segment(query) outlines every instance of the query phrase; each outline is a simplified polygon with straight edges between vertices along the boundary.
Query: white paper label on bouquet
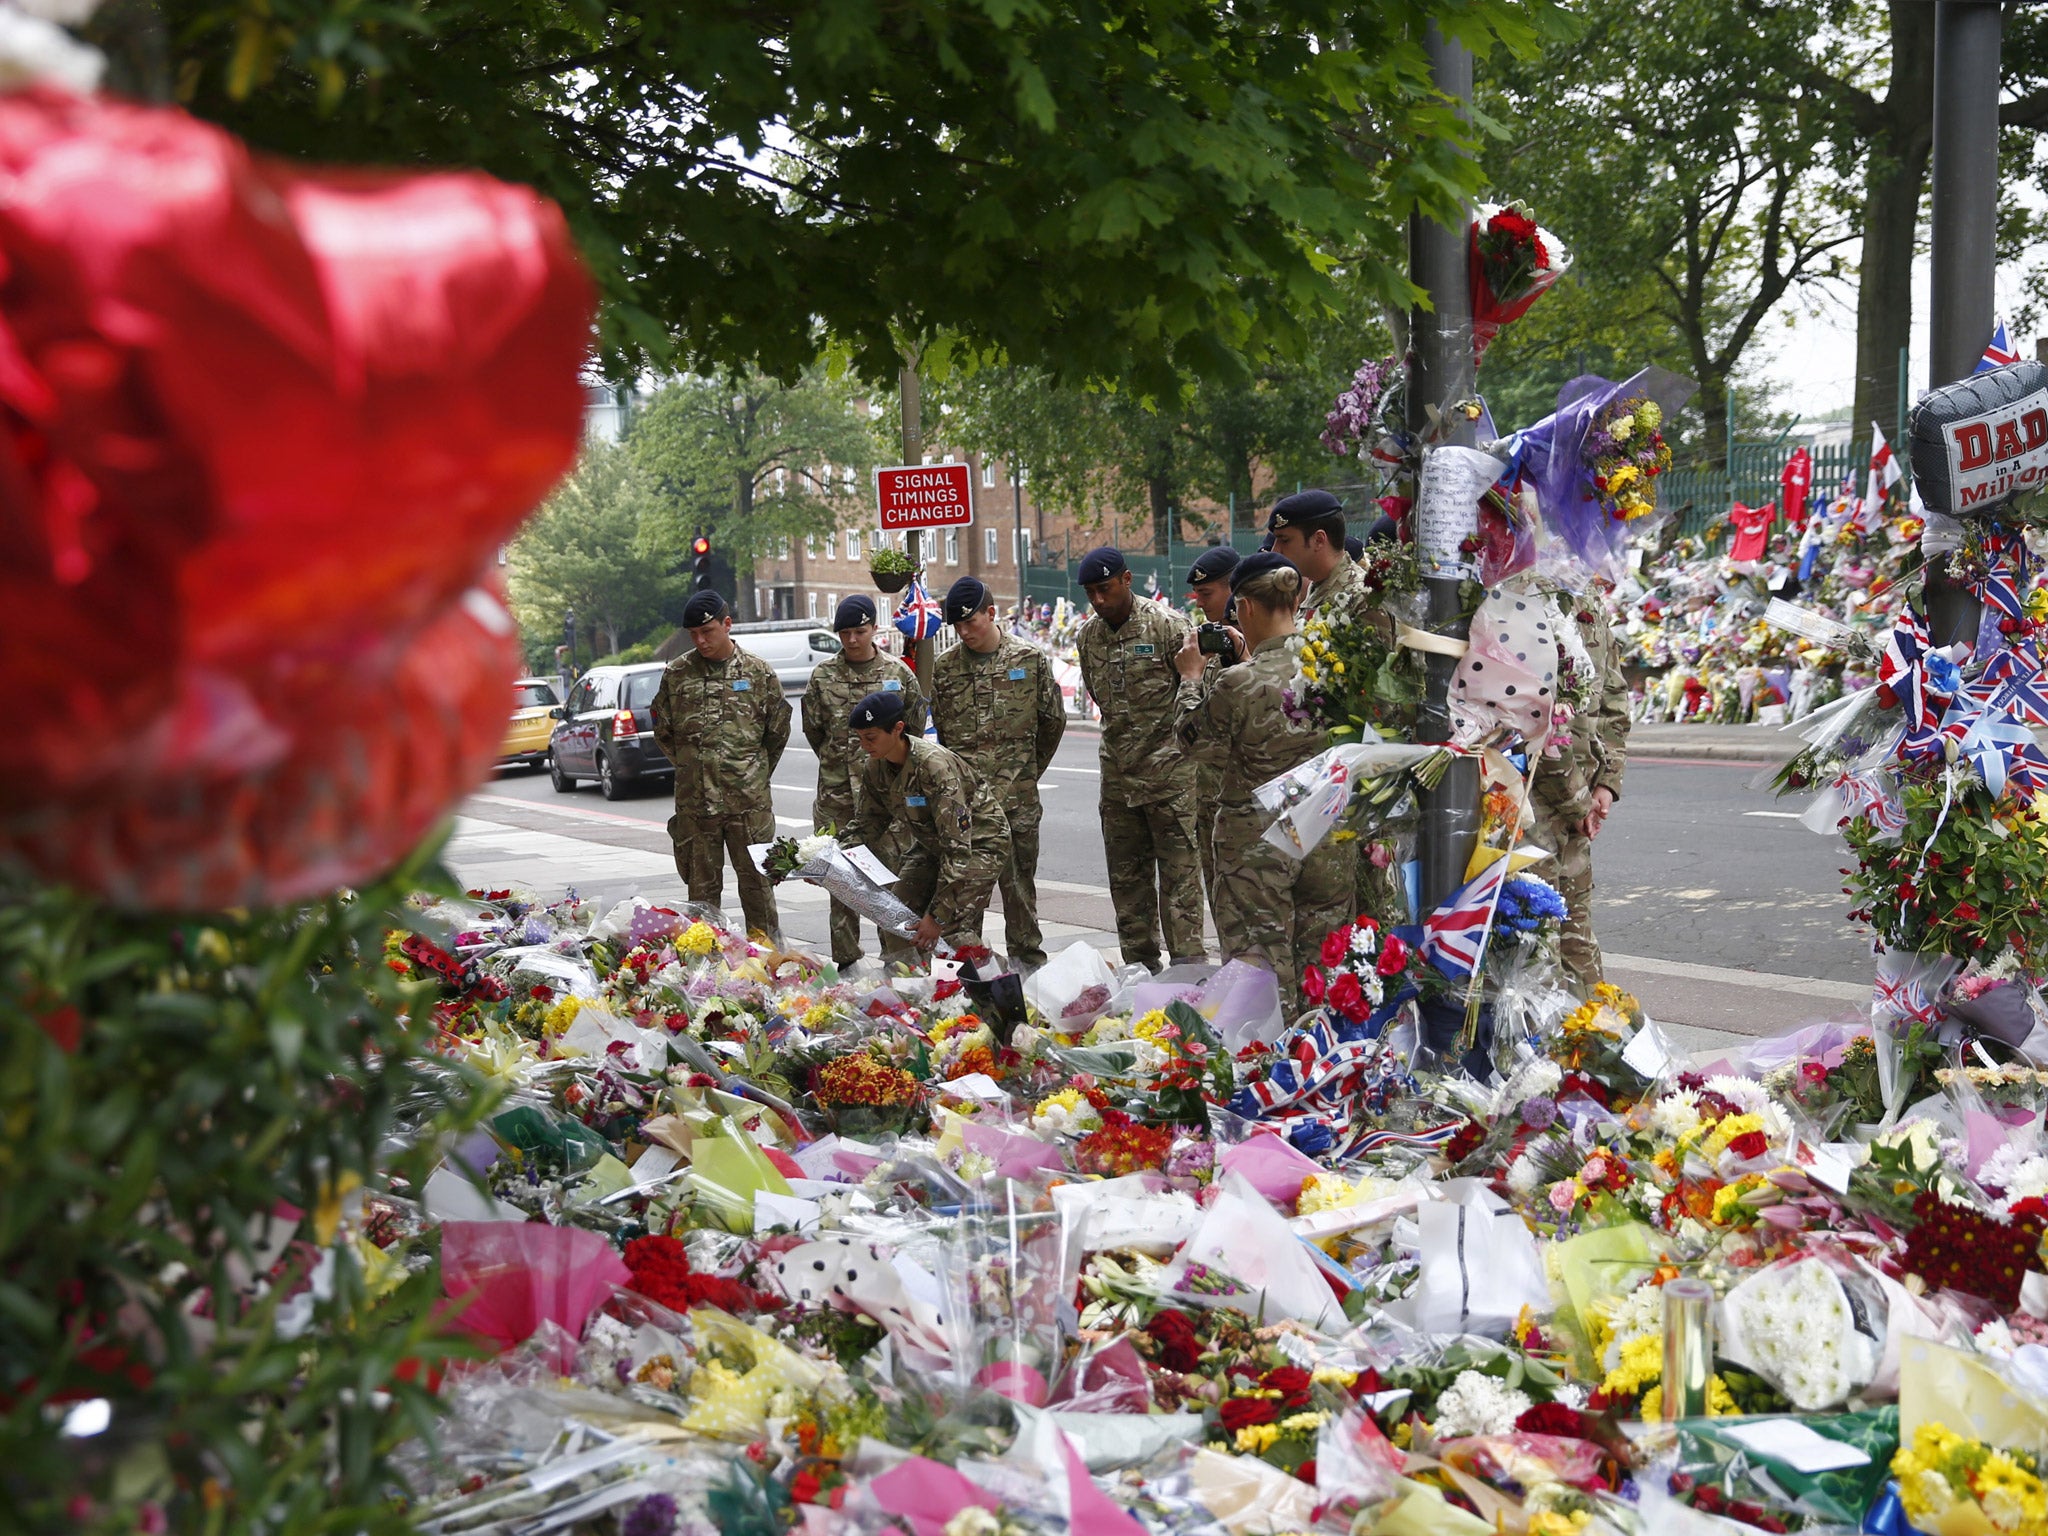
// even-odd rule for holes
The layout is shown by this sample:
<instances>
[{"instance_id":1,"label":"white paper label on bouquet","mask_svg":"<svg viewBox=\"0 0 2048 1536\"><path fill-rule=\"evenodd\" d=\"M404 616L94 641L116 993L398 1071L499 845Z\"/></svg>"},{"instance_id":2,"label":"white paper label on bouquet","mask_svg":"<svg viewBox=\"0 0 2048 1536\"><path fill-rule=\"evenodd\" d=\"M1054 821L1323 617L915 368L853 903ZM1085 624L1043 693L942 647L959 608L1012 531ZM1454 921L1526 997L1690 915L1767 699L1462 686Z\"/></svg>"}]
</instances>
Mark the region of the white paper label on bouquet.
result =
<instances>
[{"instance_id":1,"label":"white paper label on bouquet","mask_svg":"<svg viewBox=\"0 0 2048 1536\"><path fill-rule=\"evenodd\" d=\"M1621 1054L1623 1062L1646 1078L1656 1079L1672 1064L1673 1054L1669 1043L1654 1021L1646 1018L1644 1023L1628 1043Z\"/></svg>"},{"instance_id":2,"label":"white paper label on bouquet","mask_svg":"<svg viewBox=\"0 0 2048 1536\"><path fill-rule=\"evenodd\" d=\"M1822 1435L1795 1419L1772 1419L1726 1427L1723 1432L1757 1454L1807 1475L1867 1465L1871 1459L1864 1450Z\"/></svg>"},{"instance_id":3,"label":"white paper label on bouquet","mask_svg":"<svg viewBox=\"0 0 2048 1536\"><path fill-rule=\"evenodd\" d=\"M1847 1148L1839 1144L1824 1144L1809 1148L1813 1160L1803 1169L1812 1179L1839 1194L1846 1192L1855 1164Z\"/></svg>"},{"instance_id":4,"label":"white paper label on bouquet","mask_svg":"<svg viewBox=\"0 0 2048 1536\"><path fill-rule=\"evenodd\" d=\"M898 878L898 874L890 870L865 845L839 849L841 857L857 871L880 885L893 884Z\"/></svg>"},{"instance_id":5,"label":"white paper label on bouquet","mask_svg":"<svg viewBox=\"0 0 2048 1536\"><path fill-rule=\"evenodd\" d=\"M1443 445L1428 452L1423 462L1415 509L1415 542L1427 574L1468 576L1476 574L1476 564L1459 546L1478 531L1478 499L1507 469L1505 462L1477 449Z\"/></svg>"}]
</instances>

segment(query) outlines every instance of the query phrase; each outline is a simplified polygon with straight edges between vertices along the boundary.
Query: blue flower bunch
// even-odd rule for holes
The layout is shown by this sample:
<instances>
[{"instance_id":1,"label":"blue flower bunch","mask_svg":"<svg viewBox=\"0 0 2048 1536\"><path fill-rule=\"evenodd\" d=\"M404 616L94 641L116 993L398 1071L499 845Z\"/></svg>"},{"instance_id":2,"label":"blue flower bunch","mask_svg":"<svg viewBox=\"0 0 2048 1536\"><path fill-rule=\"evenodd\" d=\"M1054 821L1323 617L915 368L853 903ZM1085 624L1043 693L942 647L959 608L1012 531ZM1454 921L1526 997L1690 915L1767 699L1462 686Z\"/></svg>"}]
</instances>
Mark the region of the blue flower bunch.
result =
<instances>
[{"instance_id":1,"label":"blue flower bunch","mask_svg":"<svg viewBox=\"0 0 2048 1536\"><path fill-rule=\"evenodd\" d=\"M1502 890L1495 925L1500 932L1518 934L1533 934L1546 924L1561 922L1567 914L1566 902L1558 891L1540 878L1528 875L1517 875L1507 881Z\"/></svg>"}]
</instances>

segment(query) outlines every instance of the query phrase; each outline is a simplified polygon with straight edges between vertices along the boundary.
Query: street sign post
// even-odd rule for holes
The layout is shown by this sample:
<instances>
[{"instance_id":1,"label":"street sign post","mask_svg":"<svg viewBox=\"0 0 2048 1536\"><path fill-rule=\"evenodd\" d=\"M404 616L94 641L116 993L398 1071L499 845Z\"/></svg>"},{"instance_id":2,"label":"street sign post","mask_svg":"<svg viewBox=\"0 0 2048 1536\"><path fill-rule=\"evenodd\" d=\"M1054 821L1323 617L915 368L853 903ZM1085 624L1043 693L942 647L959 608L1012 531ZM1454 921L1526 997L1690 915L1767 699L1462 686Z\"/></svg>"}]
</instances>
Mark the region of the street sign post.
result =
<instances>
[{"instance_id":1,"label":"street sign post","mask_svg":"<svg viewBox=\"0 0 2048 1536\"><path fill-rule=\"evenodd\" d=\"M928 465L912 465L878 468L875 472L880 525L885 532L907 531L970 526L973 522L971 473L967 463Z\"/></svg>"}]
</instances>

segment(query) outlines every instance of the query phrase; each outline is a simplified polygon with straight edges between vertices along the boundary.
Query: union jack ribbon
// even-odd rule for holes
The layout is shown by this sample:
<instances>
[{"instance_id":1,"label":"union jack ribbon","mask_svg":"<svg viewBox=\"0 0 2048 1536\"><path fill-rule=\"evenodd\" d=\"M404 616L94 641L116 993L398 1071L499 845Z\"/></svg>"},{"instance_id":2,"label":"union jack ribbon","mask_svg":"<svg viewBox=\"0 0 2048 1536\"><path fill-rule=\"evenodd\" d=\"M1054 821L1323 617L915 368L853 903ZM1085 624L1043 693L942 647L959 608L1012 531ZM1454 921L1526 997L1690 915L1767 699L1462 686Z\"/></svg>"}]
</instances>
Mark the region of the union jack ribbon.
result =
<instances>
[{"instance_id":1,"label":"union jack ribbon","mask_svg":"<svg viewBox=\"0 0 2048 1536\"><path fill-rule=\"evenodd\" d=\"M1450 895L1443 904L1425 918L1422 953L1439 971L1455 980L1472 976L1480 961L1486 932L1497 900L1497 890L1507 873L1511 859L1503 855Z\"/></svg>"},{"instance_id":2,"label":"union jack ribbon","mask_svg":"<svg viewBox=\"0 0 2048 1536\"><path fill-rule=\"evenodd\" d=\"M912 640L922 640L936 636L943 624L943 607L929 594L920 577L913 577L909 587L896 607L894 626Z\"/></svg>"},{"instance_id":3,"label":"union jack ribbon","mask_svg":"<svg viewBox=\"0 0 2048 1536\"><path fill-rule=\"evenodd\" d=\"M1322 1156L1356 1156L1355 1142L1373 1134L1370 1124L1354 1125L1361 1116L1376 1115L1403 1085L1396 1062L1381 1053L1374 1039L1342 1040L1333 1021L1324 1017L1288 1036L1263 1080L1241 1087L1229 1102L1232 1113L1273 1127L1293 1142L1301 1132L1320 1131L1328 1143Z\"/></svg>"},{"instance_id":4,"label":"union jack ribbon","mask_svg":"<svg viewBox=\"0 0 2048 1536\"><path fill-rule=\"evenodd\" d=\"M1845 771L1835 778L1832 785L1842 796L1845 811L1850 818L1866 820L1878 831L1892 836L1904 830L1906 819L1902 802L1889 775L1874 772L1859 774Z\"/></svg>"},{"instance_id":5,"label":"union jack ribbon","mask_svg":"<svg viewBox=\"0 0 2048 1536\"><path fill-rule=\"evenodd\" d=\"M1883 1007L1905 1021L1935 1024L1942 1018L1942 1011L1929 997L1918 980L1880 975L1873 982L1873 1007Z\"/></svg>"}]
</instances>

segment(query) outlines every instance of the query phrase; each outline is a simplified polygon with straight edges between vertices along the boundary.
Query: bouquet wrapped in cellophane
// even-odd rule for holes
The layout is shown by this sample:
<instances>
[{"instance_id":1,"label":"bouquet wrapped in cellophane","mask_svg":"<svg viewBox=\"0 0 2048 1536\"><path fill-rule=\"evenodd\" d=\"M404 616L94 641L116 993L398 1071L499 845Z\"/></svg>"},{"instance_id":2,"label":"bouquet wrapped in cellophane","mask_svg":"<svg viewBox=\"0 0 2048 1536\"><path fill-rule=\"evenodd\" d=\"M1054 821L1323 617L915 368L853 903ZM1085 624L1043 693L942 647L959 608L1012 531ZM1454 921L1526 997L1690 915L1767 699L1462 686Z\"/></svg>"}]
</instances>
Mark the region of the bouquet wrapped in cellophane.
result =
<instances>
[{"instance_id":1,"label":"bouquet wrapped in cellophane","mask_svg":"<svg viewBox=\"0 0 2048 1536\"><path fill-rule=\"evenodd\" d=\"M919 918L875 876L882 866L862 849L849 852L828 830L803 839L780 837L756 852L761 868L776 885L788 879L801 879L826 889L834 898L875 923L882 930L906 938L913 936Z\"/></svg>"}]
</instances>

